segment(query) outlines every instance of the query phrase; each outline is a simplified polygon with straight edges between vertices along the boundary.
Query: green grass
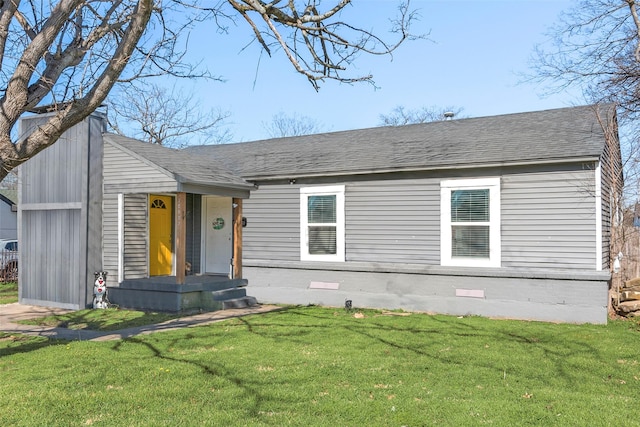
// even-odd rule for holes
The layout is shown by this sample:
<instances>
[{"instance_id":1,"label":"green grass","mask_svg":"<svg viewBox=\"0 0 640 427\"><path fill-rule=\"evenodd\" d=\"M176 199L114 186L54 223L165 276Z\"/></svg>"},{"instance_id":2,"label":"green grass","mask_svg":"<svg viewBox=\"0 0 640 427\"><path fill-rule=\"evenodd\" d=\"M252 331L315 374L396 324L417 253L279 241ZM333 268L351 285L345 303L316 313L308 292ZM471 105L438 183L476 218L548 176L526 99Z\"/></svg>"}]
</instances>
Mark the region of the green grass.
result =
<instances>
[{"instance_id":1,"label":"green grass","mask_svg":"<svg viewBox=\"0 0 640 427\"><path fill-rule=\"evenodd\" d=\"M123 310L115 308L99 309L101 310L90 309L75 311L64 314L54 315L21 321L18 323L33 325L56 327L62 327L76 330L83 329L103 331L110 331L164 322L181 316L176 314L153 312L146 312L131 310Z\"/></svg>"},{"instance_id":2,"label":"green grass","mask_svg":"<svg viewBox=\"0 0 640 427\"><path fill-rule=\"evenodd\" d=\"M197 327L106 342L58 342L20 336L0 336L0 419L3 425L125 426L443 426L491 425L496 426L637 426L640 397L640 327L637 321L613 321L606 325L573 325L414 314L406 316L386 315L377 311L362 311L364 318L343 310L314 307L293 307L274 312Z\"/></svg>"},{"instance_id":3,"label":"green grass","mask_svg":"<svg viewBox=\"0 0 640 427\"><path fill-rule=\"evenodd\" d=\"M18 284L15 282L0 282L0 304L8 304L18 302Z\"/></svg>"}]
</instances>

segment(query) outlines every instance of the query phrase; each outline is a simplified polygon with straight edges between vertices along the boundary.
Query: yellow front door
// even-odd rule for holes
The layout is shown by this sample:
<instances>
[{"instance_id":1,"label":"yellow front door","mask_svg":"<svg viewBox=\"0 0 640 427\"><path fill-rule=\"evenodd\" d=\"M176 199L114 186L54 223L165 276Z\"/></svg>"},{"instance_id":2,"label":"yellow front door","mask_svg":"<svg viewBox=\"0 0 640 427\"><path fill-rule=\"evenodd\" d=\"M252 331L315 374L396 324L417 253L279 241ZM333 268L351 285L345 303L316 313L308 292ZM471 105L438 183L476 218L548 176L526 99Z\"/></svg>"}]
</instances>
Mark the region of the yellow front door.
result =
<instances>
[{"instance_id":1,"label":"yellow front door","mask_svg":"<svg viewBox=\"0 0 640 427\"><path fill-rule=\"evenodd\" d=\"M172 248L173 220L172 197L168 196L150 195L149 200L149 276L171 275L173 254Z\"/></svg>"}]
</instances>

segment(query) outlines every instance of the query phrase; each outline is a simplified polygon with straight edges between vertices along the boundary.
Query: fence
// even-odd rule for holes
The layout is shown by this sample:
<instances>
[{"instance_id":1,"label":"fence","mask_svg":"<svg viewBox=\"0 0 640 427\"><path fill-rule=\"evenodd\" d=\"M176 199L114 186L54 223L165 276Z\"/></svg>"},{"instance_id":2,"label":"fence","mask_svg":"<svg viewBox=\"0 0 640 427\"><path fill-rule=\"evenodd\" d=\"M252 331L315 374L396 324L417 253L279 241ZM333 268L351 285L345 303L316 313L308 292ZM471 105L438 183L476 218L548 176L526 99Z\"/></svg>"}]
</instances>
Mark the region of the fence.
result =
<instances>
[{"instance_id":1,"label":"fence","mask_svg":"<svg viewBox=\"0 0 640 427\"><path fill-rule=\"evenodd\" d=\"M2 250L0 253L0 281L9 282L14 282L18 280L18 251Z\"/></svg>"}]
</instances>

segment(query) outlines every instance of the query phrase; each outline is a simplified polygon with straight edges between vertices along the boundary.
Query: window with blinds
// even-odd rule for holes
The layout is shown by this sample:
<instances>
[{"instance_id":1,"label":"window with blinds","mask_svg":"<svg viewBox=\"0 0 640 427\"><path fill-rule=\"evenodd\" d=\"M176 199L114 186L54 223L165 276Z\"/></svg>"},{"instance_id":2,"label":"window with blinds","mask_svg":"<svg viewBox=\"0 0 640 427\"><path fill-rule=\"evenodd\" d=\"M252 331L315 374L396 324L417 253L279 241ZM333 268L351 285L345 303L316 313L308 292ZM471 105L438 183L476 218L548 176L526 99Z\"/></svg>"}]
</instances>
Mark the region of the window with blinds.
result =
<instances>
[{"instance_id":1,"label":"window with blinds","mask_svg":"<svg viewBox=\"0 0 640 427\"><path fill-rule=\"evenodd\" d=\"M344 261L344 186L329 186L325 187L304 187L300 189L301 197L301 259L316 261Z\"/></svg>"},{"instance_id":2,"label":"window with blinds","mask_svg":"<svg viewBox=\"0 0 640 427\"><path fill-rule=\"evenodd\" d=\"M308 196L308 234L309 254L320 255L330 254L335 255L337 252L336 237L337 235L336 230L337 226L336 221L336 195L321 195L317 196Z\"/></svg>"},{"instance_id":3,"label":"window with blinds","mask_svg":"<svg viewBox=\"0 0 640 427\"><path fill-rule=\"evenodd\" d=\"M476 189L472 190L451 190L451 218L452 228L451 237L452 257L468 257L489 258L490 252L490 198L489 189Z\"/></svg>"},{"instance_id":4,"label":"window with blinds","mask_svg":"<svg viewBox=\"0 0 640 427\"><path fill-rule=\"evenodd\" d=\"M479 178L477 179L458 179L441 181L441 264L456 266L501 267L500 202L500 178Z\"/></svg>"}]
</instances>

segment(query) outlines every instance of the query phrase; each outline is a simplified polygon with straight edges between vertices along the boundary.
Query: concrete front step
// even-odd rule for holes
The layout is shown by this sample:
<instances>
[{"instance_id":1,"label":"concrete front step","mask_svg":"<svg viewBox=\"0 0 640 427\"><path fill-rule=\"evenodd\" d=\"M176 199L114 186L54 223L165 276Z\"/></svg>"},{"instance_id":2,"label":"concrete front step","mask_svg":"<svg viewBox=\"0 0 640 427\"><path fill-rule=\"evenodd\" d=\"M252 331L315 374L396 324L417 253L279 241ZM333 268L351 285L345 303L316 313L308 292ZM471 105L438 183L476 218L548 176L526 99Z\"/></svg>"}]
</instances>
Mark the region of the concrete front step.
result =
<instances>
[{"instance_id":1,"label":"concrete front step","mask_svg":"<svg viewBox=\"0 0 640 427\"><path fill-rule=\"evenodd\" d=\"M222 302L222 309L229 309L246 308L254 306L258 304L257 299L251 296L244 296L244 297L226 300Z\"/></svg>"},{"instance_id":2,"label":"concrete front step","mask_svg":"<svg viewBox=\"0 0 640 427\"><path fill-rule=\"evenodd\" d=\"M174 283L176 278L152 278L141 280L131 280L123 282L119 287L109 287L109 299L112 304L125 308L173 312L212 311L224 309L226 301L232 301L226 305L232 308L237 305L241 307L248 307L252 305L250 299L242 303L244 298L251 298L246 295L247 279L231 279L205 276L201 277L188 276L188 283L180 285Z\"/></svg>"},{"instance_id":3,"label":"concrete front step","mask_svg":"<svg viewBox=\"0 0 640 427\"><path fill-rule=\"evenodd\" d=\"M214 301L223 301L232 299L241 298L246 296L246 288L230 288L226 289L219 290L213 291L208 293Z\"/></svg>"}]
</instances>

